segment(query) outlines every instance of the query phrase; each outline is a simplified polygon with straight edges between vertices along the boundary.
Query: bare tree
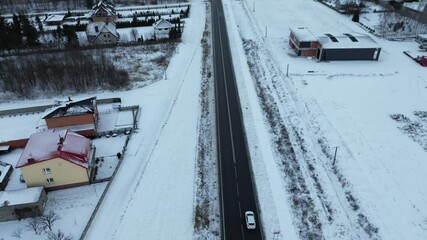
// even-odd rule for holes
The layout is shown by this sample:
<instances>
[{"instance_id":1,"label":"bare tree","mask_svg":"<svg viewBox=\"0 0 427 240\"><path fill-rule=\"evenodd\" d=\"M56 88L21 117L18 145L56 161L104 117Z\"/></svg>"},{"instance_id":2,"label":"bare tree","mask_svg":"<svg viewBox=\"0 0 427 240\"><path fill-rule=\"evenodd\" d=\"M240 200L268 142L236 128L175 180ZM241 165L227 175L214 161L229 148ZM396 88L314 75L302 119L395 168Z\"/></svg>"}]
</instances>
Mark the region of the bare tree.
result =
<instances>
[{"instance_id":1,"label":"bare tree","mask_svg":"<svg viewBox=\"0 0 427 240\"><path fill-rule=\"evenodd\" d=\"M19 229L15 229L12 233L11 236L18 239L21 239L23 233L23 229L21 228L17 228Z\"/></svg>"},{"instance_id":2,"label":"bare tree","mask_svg":"<svg viewBox=\"0 0 427 240\"><path fill-rule=\"evenodd\" d=\"M51 231L52 231L52 227L55 222L61 219L61 218L58 214L53 211L49 211L49 212L44 214L44 215L40 217L41 224L44 230L48 229Z\"/></svg>"},{"instance_id":3,"label":"bare tree","mask_svg":"<svg viewBox=\"0 0 427 240\"><path fill-rule=\"evenodd\" d=\"M60 230L59 229L56 233L54 232L50 232L48 235L48 240L72 240L72 236L70 235L65 235L65 233Z\"/></svg>"},{"instance_id":4,"label":"bare tree","mask_svg":"<svg viewBox=\"0 0 427 240\"><path fill-rule=\"evenodd\" d=\"M36 235L40 235L43 229L42 225L41 227L41 222L39 218L31 218L28 224L26 225L27 229L31 231L32 229Z\"/></svg>"},{"instance_id":5,"label":"bare tree","mask_svg":"<svg viewBox=\"0 0 427 240\"><path fill-rule=\"evenodd\" d=\"M132 30L131 28L131 35L134 42L136 42L138 37L138 33L139 34L137 29L133 28Z\"/></svg>"}]
</instances>

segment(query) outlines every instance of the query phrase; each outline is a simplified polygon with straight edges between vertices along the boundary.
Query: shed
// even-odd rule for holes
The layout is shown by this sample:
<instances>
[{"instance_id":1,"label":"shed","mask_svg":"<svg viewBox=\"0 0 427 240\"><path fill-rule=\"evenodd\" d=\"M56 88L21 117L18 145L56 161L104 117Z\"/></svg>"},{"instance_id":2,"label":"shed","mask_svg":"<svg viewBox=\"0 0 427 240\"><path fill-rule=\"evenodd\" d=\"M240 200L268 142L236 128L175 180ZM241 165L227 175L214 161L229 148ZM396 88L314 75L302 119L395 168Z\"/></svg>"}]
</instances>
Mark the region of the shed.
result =
<instances>
[{"instance_id":1,"label":"shed","mask_svg":"<svg viewBox=\"0 0 427 240\"><path fill-rule=\"evenodd\" d=\"M304 27L300 27L296 28L291 28L290 31L289 45L295 52L297 56L309 56L314 57L316 56L319 45L319 43L318 39L308 28Z\"/></svg>"},{"instance_id":2,"label":"shed","mask_svg":"<svg viewBox=\"0 0 427 240\"><path fill-rule=\"evenodd\" d=\"M65 15L51 15L47 17L44 22L45 22L46 25L53 26L61 25L65 17Z\"/></svg>"},{"instance_id":3,"label":"shed","mask_svg":"<svg viewBox=\"0 0 427 240\"><path fill-rule=\"evenodd\" d=\"M41 216L43 213L47 197L46 193L43 187L35 187L29 188L7 191L0 191L0 222L18 220L25 218Z\"/></svg>"},{"instance_id":4,"label":"shed","mask_svg":"<svg viewBox=\"0 0 427 240\"><path fill-rule=\"evenodd\" d=\"M93 135L96 131L95 127L98 120L98 113L96 97L92 97L84 99L75 101L69 101L61 102L59 106L54 107L48 110L43 118L46 122L48 129L59 128L72 128L79 129L79 126L84 126L84 130L86 131L90 129L89 135ZM91 126L90 128L87 126Z\"/></svg>"},{"instance_id":5,"label":"shed","mask_svg":"<svg viewBox=\"0 0 427 240\"><path fill-rule=\"evenodd\" d=\"M357 34L357 35L346 33L339 35L326 34L318 37L320 46L319 50L317 53L317 58L319 61L338 60L378 60L381 51L381 47L370 37L366 35Z\"/></svg>"}]
</instances>

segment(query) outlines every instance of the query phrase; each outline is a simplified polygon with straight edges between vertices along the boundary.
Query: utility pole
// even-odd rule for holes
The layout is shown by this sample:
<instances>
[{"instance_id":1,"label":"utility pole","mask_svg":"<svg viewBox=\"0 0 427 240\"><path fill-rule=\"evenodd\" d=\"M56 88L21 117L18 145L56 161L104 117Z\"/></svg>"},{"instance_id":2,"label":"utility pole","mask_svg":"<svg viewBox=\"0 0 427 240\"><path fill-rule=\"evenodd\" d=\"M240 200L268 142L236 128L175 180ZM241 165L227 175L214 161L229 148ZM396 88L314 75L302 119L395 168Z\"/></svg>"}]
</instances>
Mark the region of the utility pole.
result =
<instances>
[{"instance_id":1,"label":"utility pole","mask_svg":"<svg viewBox=\"0 0 427 240\"><path fill-rule=\"evenodd\" d=\"M337 148L336 146L335 151L333 163L334 166L336 161L337 150L338 146Z\"/></svg>"},{"instance_id":2,"label":"utility pole","mask_svg":"<svg viewBox=\"0 0 427 240\"><path fill-rule=\"evenodd\" d=\"M253 12L255 12L255 0L253 3Z\"/></svg>"},{"instance_id":3,"label":"utility pole","mask_svg":"<svg viewBox=\"0 0 427 240\"><path fill-rule=\"evenodd\" d=\"M287 64L287 66L286 77L290 76L289 75L288 73L289 71L289 64Z\"/></svg>"},{"instance_id":4,"label":"utility pole","mask_svg":"<svg viewBox=\"0 0 427 240\"><path fill-rule=\"evenodd\" d=\"M267 38L267 26L265 26L265 38Z\"/></svg>"}]
</instances>

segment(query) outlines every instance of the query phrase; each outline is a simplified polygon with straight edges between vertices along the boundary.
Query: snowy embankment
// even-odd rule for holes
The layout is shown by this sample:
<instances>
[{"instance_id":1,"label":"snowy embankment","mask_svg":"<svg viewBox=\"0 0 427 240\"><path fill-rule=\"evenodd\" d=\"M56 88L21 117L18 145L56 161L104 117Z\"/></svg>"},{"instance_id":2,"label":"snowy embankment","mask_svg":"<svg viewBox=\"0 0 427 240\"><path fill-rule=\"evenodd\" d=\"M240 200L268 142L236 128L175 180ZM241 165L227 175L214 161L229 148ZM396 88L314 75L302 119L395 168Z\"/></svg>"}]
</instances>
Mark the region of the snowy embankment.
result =
<instances>
[{"instance_id":1,"label":"snowy embankment","mask_svg":"<svg viewBox=\"0 0 427 240\"><path fill-rule=\"evenodd\" d=\"M215 116L214 82L212 58L211 17L211 11L210 4L206 4L206 23L201 44L203 51L203 59L202 78L200 96L200 111L198 145L197 168L195 198L195 226L194 239L215 239L219 238L220 228L219 198L218 179L217 152Z\"/></svg>"},{"instance_id":2,"label":"snowy embankment","mask_svg":"<svg viewBox=\"0 0 427 240\"><path fill-rule=\"evenodd\" d=\"M229 31L243 38L243 44L236 40L237 49L233 54L242 68L239 86L242 103L246 110L245 123L250 140L252 154L255 174L258 189L262 189L260 196L262 218L267 239L272 239L278 235L284 239L308 238L343 239L425 239L427 235L427 194L422 184L427 181L425 173L427 154L420 144L426 140L423 113L427 101L425 73L424 69L402 54L402 50L415 49L416 43L390 42L376 39L383 48L379 61L317 62L311 59L297 58L290 54L287 43L290 27L308 27L317 34L332 32L365 32L347 18L316 2L291 0L287 2L263 1L225 2L229 10ZM402 114L409 116L405 126L390 119L391 114ZM404 134L411 126L417 128L419 133L409 137ZM264 211L263 202L277 211L272 215ZM336 146L338 150L336 165L332 164ZM286 77L286 64L290 64L290 76ZM272 192L265 190L260 186L268 186ZM246 61L250 67L244 66Z\"/></svg>"},{"instance_id":3,"label":"snowy embankment","mask_svg":"<svg viewBox=\"0 0 427 240\"><path fill-rule=\"evenodd\" d=\"M173 57L167 71L167 79L142 89L132 90L126 95L132 103L142 103L142 107L138 133L134 135L129 143L125 159L85 239L191 239L193 235L194 208L193 203L195 169L197 138L197 123L199 111L199 99L201 59L202 53L200 42L204 27L204 6L203 2L193 2L192 7L193 12L197 14L197 20L193 14L187 22L187 27L192 31L185 31L181 43L178 47L178 54ZM104 226L110 226L107 230Z\"/></svg>"}]
</instances>

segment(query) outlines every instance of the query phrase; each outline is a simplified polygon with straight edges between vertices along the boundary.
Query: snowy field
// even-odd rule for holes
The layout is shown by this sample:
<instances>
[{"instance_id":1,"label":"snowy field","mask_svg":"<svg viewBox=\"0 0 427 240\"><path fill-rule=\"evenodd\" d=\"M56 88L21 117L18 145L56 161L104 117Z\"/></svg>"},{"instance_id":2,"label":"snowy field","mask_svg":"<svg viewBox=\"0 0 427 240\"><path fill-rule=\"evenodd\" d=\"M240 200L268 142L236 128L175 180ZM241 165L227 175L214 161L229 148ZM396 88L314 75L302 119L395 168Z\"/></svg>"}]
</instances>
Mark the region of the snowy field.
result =
<instances>
[{"instance_id":1,"label":"snowy field","mask_svg":"<svg viewBox=\"0 0 427 240\"><path fill-rule=\"evenodd\" d=\"M427 102L425 69L402 54L403 49L416 51L417 44L413 42L392 42L374 38L383 47L379 61L348 61L316 62L315 60L295 57L288 48L289 27L308 27L316 34L331 32L366 33L348 18L314 1L304 0L277 1L256 1L253 13L254 1L227 1L223 2L227 10L227 18L232 47L236 65L242 104L249 109L244 112L256 179L256 183L261 199L262 218L267 239L383 239L427 239L427 193L424 186L426 181L427 153L418 142L426 142L425 126L419 127L420 135L417 142L402 129L402 123L391 119L391 114L404 114L410 120L417 119L415 111L425 111ZM266 118L261 106L272 106L276 110ZM271 123L286 130L278 136ZM283 141L288 140L286 147L277 146L273 141ZM337 146L336 165L332 165L334 152ZM289 77L285 77L287 64L289 64Z\"/></svg>"}]
</instances>

